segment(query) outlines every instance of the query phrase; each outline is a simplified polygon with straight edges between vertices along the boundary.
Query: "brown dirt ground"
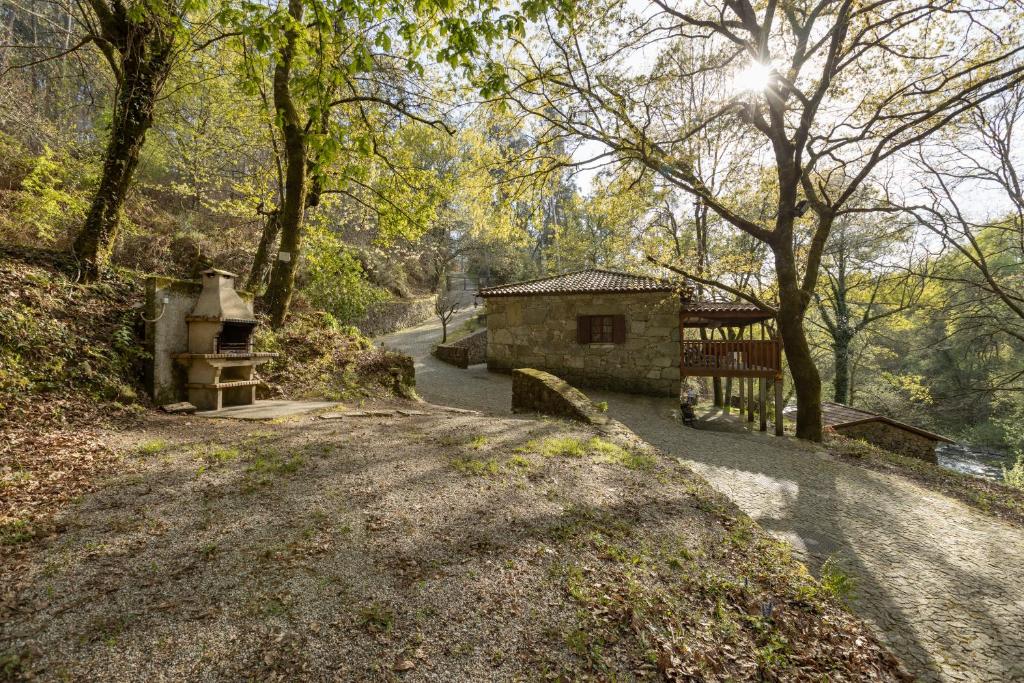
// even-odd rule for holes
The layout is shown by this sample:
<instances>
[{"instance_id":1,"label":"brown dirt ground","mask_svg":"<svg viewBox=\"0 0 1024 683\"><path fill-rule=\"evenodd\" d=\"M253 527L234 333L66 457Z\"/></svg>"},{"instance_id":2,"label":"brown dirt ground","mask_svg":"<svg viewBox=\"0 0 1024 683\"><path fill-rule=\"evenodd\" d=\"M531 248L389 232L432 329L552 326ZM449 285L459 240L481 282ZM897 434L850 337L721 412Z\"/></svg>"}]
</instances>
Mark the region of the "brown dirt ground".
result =
<instances>
[{"instance_id":1,"label":"brown dirt ground","mask_svg":"<svg viewBox=\"0 0 1024 683\"><path fill-rule=\"evenodd\" d=\"M775 541L691 471L617 435L598 443L591 428L550 420L486 417L415 404L428 415L329 419L307 416L270 424L150 415L129 432L105 432L104 440L119 457L116 475L56 517L58 533L6 561L0 573L0 679L147 681L170 680L724 680L895 680L901 675L890 655Z\"/></svg>"}]
</instances>

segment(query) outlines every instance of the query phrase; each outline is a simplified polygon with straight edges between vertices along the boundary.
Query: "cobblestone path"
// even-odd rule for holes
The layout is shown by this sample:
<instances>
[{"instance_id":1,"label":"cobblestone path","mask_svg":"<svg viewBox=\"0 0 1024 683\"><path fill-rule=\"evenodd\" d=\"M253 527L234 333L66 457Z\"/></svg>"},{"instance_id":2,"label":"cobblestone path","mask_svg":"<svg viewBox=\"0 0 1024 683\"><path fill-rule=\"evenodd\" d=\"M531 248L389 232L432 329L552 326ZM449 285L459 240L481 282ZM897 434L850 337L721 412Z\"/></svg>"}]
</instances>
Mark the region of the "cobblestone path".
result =
<instances>
[{"instance_id":1,"label":"cobblestone path","mask_svg":"<svg viewBox=\"0 0 1024 683\"><path fill-rule=\"evenodd\" d=\"M610 414L651 443L686 462L731 498L766 529L787 540L816 572L829 556L857 582L851 607L874 627L907 667L925 681L1024 682L1024 530L985 516L951 498L930 491L900 477L875 472L834 460L817 448L796 441L746 431L712 413L706 414L698 429L684 428L673 415L673 401L587 390L595 401L608 401ZM429 324L384 337L385 344L415 356L418 390L428 401L496 413L509 412L511 384L508 376L486 372L482 365L463 371L429 357L430 345L439 338L439 326Z\"/></svg>"}]
</instances>

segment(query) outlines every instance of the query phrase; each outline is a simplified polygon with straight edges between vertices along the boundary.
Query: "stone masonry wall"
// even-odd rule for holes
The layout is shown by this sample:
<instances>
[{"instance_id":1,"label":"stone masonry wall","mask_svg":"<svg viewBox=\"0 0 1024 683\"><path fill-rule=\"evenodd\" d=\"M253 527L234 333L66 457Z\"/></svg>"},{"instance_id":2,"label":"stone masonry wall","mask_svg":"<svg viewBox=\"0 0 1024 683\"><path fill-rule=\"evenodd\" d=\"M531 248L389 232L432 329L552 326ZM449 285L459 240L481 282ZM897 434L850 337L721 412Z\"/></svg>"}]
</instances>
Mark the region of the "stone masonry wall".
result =
<instances>
[{"instance_id":1,"label":"stone masonry wall","mask_svg":"<svg viewBox=\"0 0 1024 683\"><path fill-rule=\"evenodd\" d=\"M482 363L486 361L487 341L487 330L480 330L454 342L439 345L434 349L434 354L438 359L461 368L467 368L471 365Z\"/></svg>"},{"instance_id":2,"label":"stone masonry wall","mask_svg":"<svg viewBox=\"0 0 1024 683\"><path fill-rule=\"evenodd\" d=\"M513 371L512 412L534 412L568 418L591 424L604 425L609 421L584 394L561 379L549 373L530 368L521 368Z\"/></svg>"},{"instance_id":3,"label":"stone masonry wall","mask_svg":"<svg viewBox=\"0 0 1024 683\"><path fill-rule=\"evenodd\" d=\"M627 392L676 397L679 391L679 344L678 297L670 293L634 293L626 294L528 296L524 297L492 297L487 300L488 343L487 360L489 370L505 371L526 367L539 369L554 374L575 386L603 388ZM623 344L577 344L576 328L578 315L621 315L625 316L626 334Z\"/></svg>"},{"instance_id":4,"label":"stone masonry wall","mask_svg":"<svg viewBox=\"0 0 1024 683\"><path fill-rule=\"evenodd\" d=\"M853 425L833 427L836 432L850 438L862 439L872 444L895 453L924 460L933 463L938 461L935 453L936 441L926 437L897 427L882 421L872 421Z\"/></svg>"}]
</instances>

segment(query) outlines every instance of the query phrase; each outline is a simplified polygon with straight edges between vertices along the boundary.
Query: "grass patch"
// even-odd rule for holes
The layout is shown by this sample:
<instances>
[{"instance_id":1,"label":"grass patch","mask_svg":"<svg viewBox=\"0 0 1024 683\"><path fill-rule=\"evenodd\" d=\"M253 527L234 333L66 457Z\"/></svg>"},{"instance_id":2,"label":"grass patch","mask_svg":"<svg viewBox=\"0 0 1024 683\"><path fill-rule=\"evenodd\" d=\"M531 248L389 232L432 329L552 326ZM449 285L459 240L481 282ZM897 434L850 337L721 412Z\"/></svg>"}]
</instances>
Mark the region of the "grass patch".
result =
<instances>
[{"instance_id":1,"label":"grass patch","mask_svg":"<svg viewBox=\"0 0 1024 683\"><path fill-rule=\"evenodd\" d=\"M246 469L247 480L243 486L243 492L249 492L260 487L272 484L275 478L296 473L306 462L304 456L297 454L286 456L276 453L257 456Z\"/></svg>"},{"instance_id":2,"label":"grass patch","mask_svg":"<svg viewBox=\"0 0 1024 683\"><path fill-rule=\"evenodd\" d=\"M540 440L529 440L520 450L524 452L533 452L548 457L562 457L581 458L587 453L584 443L579 439L571 437L550 437Z\"/></svg>"},{"instance_id":3,"label":"grass patch","mask_svg":"<svg viewBox=\"0 0 1024 683\"><path fill-rule=\"evenodd\" d=\"M36 534L30 522L24 519L12 518L4 520L0 520L0 545L14 545L26 542L34 538Z\"/></svg>"},{"instance_id":4,"label":"grass patch","mask_svg":"<svg viewBox=\"0 0 1024 683\"><path fill-rule=\"evenodd\" d=\"M33 476L30 471L21 469L16 469L0 474L0 489L11 488L16 488L30 484L33 480Z\"/></svg>"},{"instance_id":5,"label":"grass patch","mask_svg":"<svg viewBox=\"0 0 1024 683\"><path fill-rule=\"evenodd\" d=\"M529 470L533 465L532 461L520 454L515 454L506 462L506 466L512 469L523 471Z\"/></svg>"},{"instance_id":6,"label":"grass patch","mask_svg":"<svg viewBox=\"0 0 1024 683\"><path fill-rule=\"evenodd\" d=\"M469 446L475 450L479 450L486 446L488 442L487 436L479 435L472 438L469 443Z\"/></svg>"},{"instance_id":7,"label":"grass patch","mask_svg":"<svg viewBox=\"0 0 1024 683\"><path fill-rule=\"evenodd\" d=\"M357 620L360 626L373 633L390 633L393 628L395 620L394 612L388 608L377 603L372 603L361 608L358 613Z\"/></svg>"},{"instance_id":8,"label":"grass patch","mask_svg":"<svg viewBox=\"0 0 1024 683\"><path fill-rule=\"evenodd\" d=\"M655 457L649 453L638 452L623 448L611 442L595 436L587 442L587 449L598 456L599 461L613 463L637 470L648 470L653 469L656 463Z\"/></svg>"},{"instance_id":9,"label":"grass patch","mask_svg":"<svg viewBox=\"0 0 1024 683\"><path fill-rule=\"evenodd\" d=\"M473 458L460 457L453 460L452 463L453 468L464 474L472 476L493 476L499 474L501 470L500 466L497 461L492 458L484 460Z\"/></svg>"},{"instance_id":10,"label":"grass patch","mask_svg":"<svg viewBox=\"0 0 1024 683\"><path fill-rule=\"evenodd\" d=\"M138 448L139 455L146 456L152 456L160 453L168 449L170 445L166 439L160 438L155 438L143 442Z\"/></svg>"},{"instance_id":11,"label":"grass patch","mask_svg":"<svg viewBox=\"0 0 1024 683\"><path fill-rule=\"evenodd\" d=\"M222 446L213 446L208 449L204 455L205 459L215 464L222 464L237 459L241 454L237 448L233 448Z\"/></svg>"}]
</instances>

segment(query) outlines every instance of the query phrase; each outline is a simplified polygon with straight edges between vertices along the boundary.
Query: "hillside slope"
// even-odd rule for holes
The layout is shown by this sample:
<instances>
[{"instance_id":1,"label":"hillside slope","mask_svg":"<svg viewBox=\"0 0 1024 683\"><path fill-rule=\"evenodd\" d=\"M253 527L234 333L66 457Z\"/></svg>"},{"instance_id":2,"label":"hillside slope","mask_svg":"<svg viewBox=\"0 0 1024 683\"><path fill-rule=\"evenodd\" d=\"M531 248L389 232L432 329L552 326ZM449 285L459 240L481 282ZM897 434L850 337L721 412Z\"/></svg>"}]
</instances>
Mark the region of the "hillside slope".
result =
<instances>
[{"instance_id":1,"label":"hillside slope","mask_svg":"<svg viewBox=\"0 0 1024 683\"><path fill-rule=\"evenodd\" d=\"M151 406L141 383L146 356L139 339L145 274L119 270L95 285L78 285L75 264L68 256L44 250L0 250L0 493L0 554L15 552L27 542L51 532L50 515L91 487L102 474L117 470L118 456L105 444L104 430L123 430L135 427ZM265 393L288 397L365 398L411 392L411 361L404 356L377 351L355 328L339 328L326 316L300 306L287 326L279 332L259 331L262 347L282 352L281 357L264 368L269 387ZM403 371L396 382L394 368Z\"/></svg>"}]
</instances>

